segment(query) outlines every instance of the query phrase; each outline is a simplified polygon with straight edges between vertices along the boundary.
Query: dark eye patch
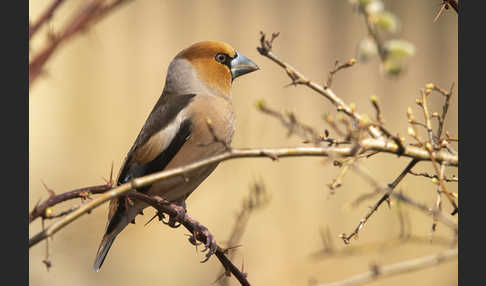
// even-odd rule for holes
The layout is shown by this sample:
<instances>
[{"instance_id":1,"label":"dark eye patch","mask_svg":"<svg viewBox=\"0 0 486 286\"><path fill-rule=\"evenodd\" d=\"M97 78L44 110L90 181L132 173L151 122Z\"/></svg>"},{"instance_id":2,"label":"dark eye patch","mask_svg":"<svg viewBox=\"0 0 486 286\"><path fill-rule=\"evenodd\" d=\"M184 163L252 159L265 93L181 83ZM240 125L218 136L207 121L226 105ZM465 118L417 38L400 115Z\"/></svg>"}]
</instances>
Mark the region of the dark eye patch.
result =
<instances>
[{"instance_id":1,"label":"dark eye patch","mask_svg":"<svg viewBox=\"0 0 486 286\"><path fill-rule=\"evenodd\" d=\"M231 61L232 59L228 54L224 53L217 53L215 57L215 60L220 63L227 66L231 69Z\"/></svg>"}]
</instances>

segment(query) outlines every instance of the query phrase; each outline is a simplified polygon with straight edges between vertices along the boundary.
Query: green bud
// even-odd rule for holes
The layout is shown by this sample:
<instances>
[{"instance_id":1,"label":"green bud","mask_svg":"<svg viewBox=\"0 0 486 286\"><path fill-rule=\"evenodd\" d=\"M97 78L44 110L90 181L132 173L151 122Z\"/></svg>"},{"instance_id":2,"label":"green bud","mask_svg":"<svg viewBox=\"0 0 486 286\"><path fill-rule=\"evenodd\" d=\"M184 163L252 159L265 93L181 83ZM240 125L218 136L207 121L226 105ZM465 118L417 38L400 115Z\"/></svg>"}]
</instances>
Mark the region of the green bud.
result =
<instances>
[{"instance_id":1,"label":"green bud","mask_svg":"<svg viewBox=\"0 0 486 286\"><path fill-rule=\"evenodd\" d=\"M382 29L389 32L394 33L399 29L399 21L397 17L393 14L384 10L376 15L376 24Z\"/></svg>"},{"instance_id":2,"label":"green bud","mask_svg":"<svg viewBox=\"0 0 486 286\"><path fill-rule=\"evenodd\" d=\"M388 54L388 58L391 58L395 60L401 60L413 55L415 53L415 49L414 45L409 42L402 40L390 40L385 43L385 48Z\"/></svg>"},{"instance_id":3,"label":"green bud","mask_svg":"<svg viewBox=\"0 0 486 286\"><path fill-rule=\"evenodd\" d=\"M260 100L257 100L256 104L256 108L259 110L263 110L265 107L265 103L263 99L258 99Z\"/></svg>"},{"instance_id":4,"label":"green bud","mask_svg":"<svg viewBox=\"0 0 486 286\"><path fill-rule=\"evenodd\" d=\"M378 53L377 47L375 42L371 39L369 38L365 38L358 43L357 50L357 57L359 61L364 62L368 61L371 58L377 55Z\"/></svg>"}]
</instances>

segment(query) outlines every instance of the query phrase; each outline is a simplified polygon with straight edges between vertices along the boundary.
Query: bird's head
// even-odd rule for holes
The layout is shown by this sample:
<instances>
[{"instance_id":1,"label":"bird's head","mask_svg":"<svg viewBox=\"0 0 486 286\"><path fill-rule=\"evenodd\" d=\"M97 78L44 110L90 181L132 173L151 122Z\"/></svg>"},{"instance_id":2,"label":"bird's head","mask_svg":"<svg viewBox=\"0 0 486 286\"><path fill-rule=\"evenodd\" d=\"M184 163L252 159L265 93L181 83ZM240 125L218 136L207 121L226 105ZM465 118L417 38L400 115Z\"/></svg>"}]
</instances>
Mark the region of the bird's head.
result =
<instances>
[{"instance_id":1,"label":"bird's head","mask_svg":"<svg viewBox=\"0 0 486 286\"><path fill-rule=\"evenodd\" d=\"M231 84L234 79L242 75L258 70L258 66L252 61L226 43L215 41L204 41L193 44L179 53L170 64L167 76L166 87L170 91L185 93L190 92L197 92L204 88L208 88L213 91L229 96Z\"/></svg>"}]
</instances>

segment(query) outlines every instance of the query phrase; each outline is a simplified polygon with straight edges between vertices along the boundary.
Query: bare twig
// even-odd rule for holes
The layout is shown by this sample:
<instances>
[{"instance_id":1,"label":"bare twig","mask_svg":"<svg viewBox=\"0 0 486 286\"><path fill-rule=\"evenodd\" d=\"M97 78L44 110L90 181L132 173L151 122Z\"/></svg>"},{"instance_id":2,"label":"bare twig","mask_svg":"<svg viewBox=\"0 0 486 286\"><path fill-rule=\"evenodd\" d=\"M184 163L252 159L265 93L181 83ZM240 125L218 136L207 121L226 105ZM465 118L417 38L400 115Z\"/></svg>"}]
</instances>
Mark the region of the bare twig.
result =
<instances>
[{"instance_id":1,"label":"bare twig","mask_svg":"<svg viewBox=\"0 0 486 286\"><path fill-rule=\"evenodd\" d=\"M457 13L458 13L459 3L458 5L458 0L442 0L441 7L439 11L433 21L434 22L436 22L444 10L448 10L450 8L448 7L453 7L456 12Z\"/></svg>"},{"instance_id":2,"label":"bare twig","mask_svg":"<svg viewBox=\"0 0 486 286\"><path fill-rule=\"evenodd\" d=\"M314 286L343 286L360 285L372 281L391 276L421 270L425 268L432 267L457 258L458 254L458 248L447 250L437 254L422 257L384 266L372 265L371 270L363 274L357 275L348 279L331 283L318 284Z\"/></svg>"},{"instance_id":3,"label":"bare twig","mask_svg":"<svg viewBox=\"0 0 486 286\"><path fill-rule=\"evenodd\" d=\"M418 172L410 171L409 173L412 175L416 176L420 176L432 179L437 179L438 177L436 174L432 175L428 173L424 172ZM458 177L453 175L452 177L443 177L443 180L447 182L458 182Z\"/></svg>"},{"instance_id":4,"label":"bare twig","mask_svg":"<svg viewBox=\"0 0 486 286\"><path fill-rule=\"evenodd\" d=\"M375 24L371 22L370 16L365 7L361 6L359 6L359 10L362 14L364 18L367 29L369 34L373 40L375 42L380 59L383 63L387 58L388 54L383 41L376 28Z\"/></svg>"},{"instance_id":5,"label":"bare twig","mask_svg":"<svg viewBox=\"0 0 486 286\"><path fill-rule=\"evenodd\" d=\"M114 10L122 4L126 3L131 0L115 0L107 3L103 3L107 1L101 0L95 1L88 1L67 24L60 32L51 34L50 39L45 47L39 52L36 55L29 63L29 85L30 87L43 71L43 67L47 61L58 48L61 44L66 43L69 39L78 34L79 34L87 29L92 25ZM30 30L30 35L35 31Z\"/></svg>"},{"instance_id":6,"label":"bare twig","mask_svg":"<svg viewBox=\"0 0 486 286\"><path fill-rule=\"evenodd\" d=\"M434 90L436 90L446 97L441 114L439 118L439 122L437 134L437 138L440 140L443 131L445 118L449 107L450 99L451 98L454 86L454 82L450 88L449 92L445 92L441 89L437 87L434 84Z\"/></svg>"},{"instance_id":7,"label":"bare twig","mask_svg":"<svg viewBox=\"0 0 486 286\"><path fill-rule=\"evenodd\" d=\"M409 234L405 236L400 236L396 238L386 240L355 245L348 245L340 249L335 247L332 243L330 234L322 232L321 235L323 242L323 248L309 255L310 259L319 260L338 257L346 257L359 255L363 255L369 253L374 253L391 249L395 249L406 244L414 244L429 245L434 244L449 247L455 245L456 243L444 237L436 236L432 242L429 237L413 235Z\"/></svg>"},{"instance_id":8,"label":"bare twig","mask_svg":"<svg viewBox=\"0 0 486 286\"><path fill-rule=\"evenodd\" d=\"M42 262L45 264L47 270L49 270L52 265L52 263L49 258L50 254L50 250L49 239L46 239L46 243L45 258ZM42 219L41 224L43 231L45 228L44 219Z\"/></svg>"},{"instance_id":9,"label":"bare twig","mask_svg":"<svg viewBox=\"0 0 486 286\"><path fill-rule=\"evenodd\" d=\"M316 83L311 81L293 67L280 59L272 52L273 42L278 35L278 33L272 33L272 38L267 41L265 33L261 32L260 45L257 50L260 54L268 58L284 69L292 81L292 84L297 85L304 85L310 88L326 98L334 105L336 106L337 110L344 113L361 125L366 126L370 123L360 114L355 111L351 106L347 104L333 92L330 88L326 88ZM370 125L370 132L376 137L378 137L382 134L374 127Z\"/></svg>"},{"instance_id":10,"label":"bare twig","mask_svg":"<svg viewBox=\"0 0 486 286\"><path fill-rule=\"evenodd\" d=\"M98 194L103 193L112 188L112 184L108 183L109 184L91 186L78 189L56 195L51 195L47 200L42 203L35 206L33 210L29 214L29 223L30 223L39 217L48 218L53 215L46 215L46 211L51 207L56 205L62 202L76 198L87 198L91 194Z\"/></svg>"},{"instance_id":11,"label":"bare twig","mask_svg":"<svg viewBox=\"0 0 486 286\"><path fill-rule=\"evenodd\" d=\"M29 40L33 37L35 33L39 30L41 26L47 22L53 15L56 10L65 0L54 0L42 14L36 22L29 27Z\"/></svg>"},{"instance_id":12,"label":"bare twig","mask_svg":"<svg viewBox=\"0 0 486 286\"><path fill-rule=\"evenodd\" d=\"M432 127L431 118L430 113L428 109L428 103L427 96L426 92L422 89L421 92L421 101L418 101L420 106L422 107L425 119L426 124L426 128L429 139L428 140L432 146L436 143L435 142Z\"/></svg>"},{"instance_id":13,"label":"bare twig","mask_svg":"<svg viewBox=\"0 0 486 286\"><path fill-rule=\"evenodd\" d=\"M440 172L438 164L441 164L441 162L436 162L435 157L436 151L433 149L441 149L439 148L434 148L434 140L431 123L429 111L428 112L427 95L425 91L421 89L422 99L416 99L417 104L423 109L424 115L426 121L426 125L427 133L429 138L428 141L423 141L418 135L413 124L409 127L409 134L416 139L417 142L428 152L431 159L432 165L436 174L438 179L438 183L453 207L452 215L458 214L458 207L452 194L448 191L442 178L440 175ZM410 108L407 113L410 123L415 121Z\"/></svg>"},{"instance_id":14,"label":"bare twig","mask_svg":"<svg viewBox=\"0 0 486 286\"><path fill-rule=\"evenodd\" d=\"M323 87L326 89L331 87L332 81L335 74L342 69L348 68L353 66L356 62L356 59L353 58L348 60L344 63L340 65L339 66L339 61L336 60L335 63L334 69L329 72L328 79L325 86Z\"/></svg>"},{"instance_id":15,"label":"bare twig","mask_svg":"<svg viewBox=\"0 0 486 286\"><path fill-rule=\"evenodd\" d=\"M437 197L435 206L435 210L439 211L440 213L442 210L442 202L441 198L442 192L441 187L439 184L437 187ZM432 239L437 227L437 220L436 215L433 215L432 221L431 234L431 241ZM446 164L441 164L440 171L440 173L438 177L442 178L444 177L445 165Z\"/></svg>"},{"instance_id":16,"label":"bare twig","mask_svg":"<svg viewBox=\"0 0 486 286\"><path fill-rule=\"evenodd\" d=\"M411 199L400 192L389 192L389 187L385 186L380 183L367 172L363 169L359 168L359 166L354 165L353 170L355 171L370 183L376 190L380 192L384 192L388 194L394 198L427 214L431 216L436 215L437 219L447 226L451 228L457 236L458 230L457 223L445 216L442 212L428 207Z\"/></svg>"},{"instance_id":17,"label":"bare twig","mask_svg":"<svg viewBox=\"0 0 486 286\"><path fill-rule=\"evenodd\" d=\"M280 120L280 121L288 130L287 136L291 136L292 134L296 134L301 137L307 142L309 141L314 143L317 146L319 146L324 136L320 136L313 128L298 121L296 117L293 113L289 112L283 114L268 107L263 100L259 100L257 103L258 110L266 114L274 117Z\"/></svg>"},{"instance_id":18,"label":"bare twig","mask_svg":"<svg viewBox=\"0 0 486 286\"><path fill-rule=\"evenodd\" d=\"M380 198L366 215L363 219L361 219L358 225L351 234L347 235L343 233L339 236L343 239L344 243L349 244L352 237L357 237L358 233L363 227L369 219L377 210L381 204L389 199L390 195L398 184L399 184L406 175L419 161L412 159L406 167L394 181L386 187L386 193ZM375 186L375 188L379 189L379 186Z\"/></svg>"},{"instance_id":19,"label":"bare twig","mask_svg":"<svg viewBox=\"0 0 486 286\"><path fill-rule=\"evenodd\" d=\"M266 191L265 187L262 182L254 182L254 184L250 187L250 191L247 197L243 200L241 209L237 216L232 230L229 238L226 242L227 247L224 251L227 255L229 259L234 259L234 252L229 250L236 249L244 233L251 214L255 211L260 209L269 204L270 198L269 194ZM227 285L227 280L224 278L229 276L227 274L228 270L226 267L225 271L220 274L216 280L216 281L220 281L221 285Z\"/></svg>"}]
</instances>

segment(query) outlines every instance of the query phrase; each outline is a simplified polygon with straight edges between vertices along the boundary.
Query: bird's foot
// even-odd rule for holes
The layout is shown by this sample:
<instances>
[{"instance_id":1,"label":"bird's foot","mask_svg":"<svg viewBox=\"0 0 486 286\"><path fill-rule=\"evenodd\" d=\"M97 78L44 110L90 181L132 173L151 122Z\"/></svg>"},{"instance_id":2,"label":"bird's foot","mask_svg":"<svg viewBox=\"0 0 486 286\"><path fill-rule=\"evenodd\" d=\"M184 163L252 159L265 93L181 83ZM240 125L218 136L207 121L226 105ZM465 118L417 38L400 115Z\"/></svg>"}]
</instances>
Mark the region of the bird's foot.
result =
<instances>
[{"instance_id":1,"label":"bird's foot","mask_svg":"<svg viewBox=\"0 0 486 286\"><path fill-rule=\"evenodd\" d=\"M177 228L182 224L178 222L185 220L184 219L186 214L186 210L184 206L180 206L175 204L171 205L172 209L176 211L176 215L169 215L169 217L168 221L163 221L165 220L161 219L163 223L173 228Z\"/></svg>"},{"instance_id":2,"label":"bird's foot","mask_svg":"<svg viewBox=\"0 0 486 286\"><path fill-rule=\"evenodd\" d=\"M197 240L203 241L205 246L201 251L202 252L206 252L205 257L201 262L202 263L208 261L211 256L215 253L218 247L216 243L216 241L214 237L205 226L201 225L197 220L194 224L193 234L188 238L189 242L196 246L201 244L197 242L196 237L200 238Z\"/></svg>"}]
</instances>

